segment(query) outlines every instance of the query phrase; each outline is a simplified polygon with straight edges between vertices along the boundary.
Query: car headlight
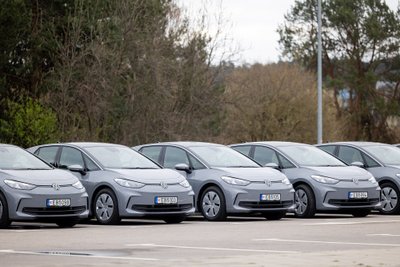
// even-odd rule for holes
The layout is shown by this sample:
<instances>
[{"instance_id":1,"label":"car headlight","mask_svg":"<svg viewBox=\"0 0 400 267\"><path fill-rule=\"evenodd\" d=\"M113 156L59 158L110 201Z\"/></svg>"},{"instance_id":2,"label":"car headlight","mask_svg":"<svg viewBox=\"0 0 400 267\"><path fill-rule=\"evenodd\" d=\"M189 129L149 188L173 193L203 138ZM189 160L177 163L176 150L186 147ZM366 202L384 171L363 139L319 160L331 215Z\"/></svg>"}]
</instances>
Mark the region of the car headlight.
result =
<instances>
[{"instance_id":1,"label":"car headlight","mask_svg":"<svg viewBox=\"0 0 400 267\"><path fill-rule=\"evenodd\" d=\"M79 181L75 182L77 183L72 184L73 187L77 189L83 189L84 188L81 182Z\"/></svg>"},{"instance_id":2,"label":"car headlight","mask_svg":"<svg viewBox=\"0 0 400 267\"><path fill-rule=\"evenodd\" d=\"M36 188L36 186L31 184L20 182L12 180L4 180L4 183L8 185L10 187L15 189L24 190L31 190L35 188Z\"/></svg>"},{"instance_id":3,"label":"car headlight","mask_svg":"<svg viewBox=\"0 0 400 267\"><path fill-rule=\"evenodd\" d=\"M186 188L189 188L190 186L189 182L185 179L186 180L184 180L178 184L180 184L180 185Z\"/></svg>"},{"instance_id":4,"label":"car headlight","mask_svg":"<svg viewBox=\"0 0 400 267\"><path fill-rule=\"evenodd\" d=\"M251 183L250 182L250 181L245 180L231 177L225 176L221 176L221 179L227 183L233 185L245 186Z\"/></svg>"},{"instance_id":5,"label":"car headlight","mask_svg":"<svg viewBox=\"0 0 400 267\"><path fill-rule=\"evenodd\" d=\"M286 176L282 181L283 184L289 185L292 183L290 181Z\"/></svg>"},{"instance_id":6,"label":"car headlight","mask_svg":"<svg viewBox=\"0 0 400 267\"><path fill-rule=\"evenodd\" d=\"M339 180L333 178L317 175L311 175L311 179L312 178L318 182L326 184L335 184L339 182Z\"/></svg>"},{"instance_id":7,"label":"car headlight","mask_svg":"<svg viewBox=\"0 0 400 267\"><path fill-rule=\"evenodd\" d=\"M374 184L378 184L376 180L372 175L368 180L370 182Z\"/></svg>"},{"instance_id":8,"label":"car headlight","mask_svg":"<svg viewBox=\"0 0 400 267\"><path fill-rule=\"evenodd\" d=\"M131 188L140 188L144 186L145 186L145 184L138 182L130 180L119 178L114 179L114 181L121 186Z\"/></svg>"}]
</instances>

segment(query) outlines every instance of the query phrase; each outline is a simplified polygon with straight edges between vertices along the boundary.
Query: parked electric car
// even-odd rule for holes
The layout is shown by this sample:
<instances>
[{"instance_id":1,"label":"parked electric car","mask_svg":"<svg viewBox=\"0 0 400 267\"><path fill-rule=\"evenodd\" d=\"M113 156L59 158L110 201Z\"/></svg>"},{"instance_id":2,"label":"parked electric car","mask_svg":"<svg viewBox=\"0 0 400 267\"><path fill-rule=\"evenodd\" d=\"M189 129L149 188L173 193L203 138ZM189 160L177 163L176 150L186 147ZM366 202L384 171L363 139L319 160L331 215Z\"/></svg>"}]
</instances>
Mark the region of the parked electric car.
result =
<instances>
[{"instance_id":1,"label":"parked electric car","mask_svg":"<svg viewBox=\"0 0 400 267\"><path fill-rule=\"evenodd\" d=\"M13 221L38 221L51 222L55 223L61 227L73 227L80 219L88 218L88 196L84 188L78 179L69 173L64 171L55 169L23 149L16 146L4 144L0 144L0 228L5 228Z\"/></svg>"},{"instance_id":2,"label":"parked electric car","mask_svg":"<svg viewBox=\"0 0 400 267\"><path fill-rule=\"evenodd\" d=\"M260 213L268 219L273 220L281 219L286 213L289 208L293 207L294 193L293 187L285 175L276 170L263 168L259 164L228 147L216 144L197 142L169 142L137 146L133 148L167 168L176 169L185 174L195 193L197 208L207 220L224 220L228 214L253 213Z\"/></svg>"},{"instance_id":3,"label":"parked electric car","mask_svg":"<svg viewBox=\"0 0 400 267\"><path fill-rule=\"evenodd\" d=\"M294 186L295 192L295 216L303 218L312 217L317 212L349 213L356 217L363 217L368 215L371 209L379 207L380 203L380 188L377 182L371 173L357 167L349 166L327 153L313 146L299 143L283 142L254 142L232 145L231 147L255 160L262 165L276 168L282 171L287 176Z\"/></svg>"},{"instance_id":4,"label":"parked electric car","mask_svg":"<svg viewBox=\"0 0 400 267\"><path fill-rule=\"evenodd\" d=\"M37 146L28 150L57 168L68 169L78 177L88 192L91 215L95 216L99 224L114 224L119 222L121 218L138 217L145 217L161 219L168 223L178 223L184 220L186 216L194 213L194 193L188 181L178 172L162 168L154 162L128 147L114 144L96 143L66 143L62 144L53 144Z\"/></svg>"},{"instance_id":5,"label":"parked electric car","mask_svg":"<svg viewBox=\"0 0 400 267\"><path fill-rule=\"evenodd\" d=\"M382 214L400 214L400 203L399 199L400 195L400 149L388 144L368 142L338 142L336 143L329 143L321 145L318 145L319 148L335 156L348 164L356 165L364 168L373 174L377 180L382 190L382 204L380 210Z\"/></svg>"}]
</instances>

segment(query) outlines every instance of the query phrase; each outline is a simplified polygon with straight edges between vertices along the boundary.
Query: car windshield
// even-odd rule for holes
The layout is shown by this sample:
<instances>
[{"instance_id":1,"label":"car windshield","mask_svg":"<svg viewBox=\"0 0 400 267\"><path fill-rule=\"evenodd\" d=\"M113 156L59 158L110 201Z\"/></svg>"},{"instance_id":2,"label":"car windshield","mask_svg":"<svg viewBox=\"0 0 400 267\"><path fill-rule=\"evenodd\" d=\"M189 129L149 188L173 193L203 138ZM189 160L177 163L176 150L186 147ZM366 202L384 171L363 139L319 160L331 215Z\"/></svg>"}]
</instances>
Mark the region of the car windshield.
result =
<instances>
[{"instance_id":1,"label":"car windshield","mask_svg":"<svg viewBox=\"0 0 400 267\"><path fill-rule=\"evenodd\" d=\"M294 160L298 165L303 166L312 166L325 167L342 166L346 166L344 163L327 153L318 148L312 146L302 145L297 145L299 146L293 145L295 146L289 146L279 147L280 150Z\"/></svg>"},{"instance_id":2,"label":"car windshield","mask_svg":"<svg viewBox=\"0 0 400 267\"><path fill-rule=\"evenodd\" d=\"M161 168L153 162L137 152L127 147L117 146L97 146L95 147L91 147L85 148L88 152L94 156L104 167L114 169L156 169Z\"/></svg>"},{"instance_id":3,"label":"car windshield","mask_svg":"<svg viewBox=\"0 0 400 267\"><path fill-rule=\"evenodd\" d=\"M230 148L222 146L195 146L189 148L198 155L198 156L212 167L237 167L235 168L242 167L260 167L259 165L245 156L238 152Z\"/></svg>"},{"instance_id":4,"label":"car windshield","mask_svg":"<svg viewBox=\"0 0 400 267\"><path fill-rule=\"evenodd\" d=\"M363 147L366 151L386 165L400 165L400 149L393 146L387 145L377 145L375 146L369 146Z\"/></svg>"},{"instance_id":5,"label":"car windshield","mask_svg":"<svg viewBox=\"0 0 400 267\"><path fill-rule=\"evenodd\" d=\"M8 146L0 146L0 169L17 170L47 170L52 169L51 167L30 153L18 147Z\"/></svg>"}]
</instances>

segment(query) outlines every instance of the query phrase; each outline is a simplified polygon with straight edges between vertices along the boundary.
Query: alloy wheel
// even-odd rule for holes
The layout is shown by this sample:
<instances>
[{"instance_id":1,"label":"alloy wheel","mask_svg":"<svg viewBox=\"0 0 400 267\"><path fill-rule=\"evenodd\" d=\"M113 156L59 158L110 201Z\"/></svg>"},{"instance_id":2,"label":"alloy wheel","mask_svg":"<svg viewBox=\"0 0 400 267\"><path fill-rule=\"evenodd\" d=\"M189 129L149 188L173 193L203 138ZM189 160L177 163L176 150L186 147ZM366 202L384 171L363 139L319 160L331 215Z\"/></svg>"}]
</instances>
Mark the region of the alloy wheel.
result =
<instances>
[{"instance_id":1,"label":"alloy wheel","mask_svg":"<svg viewBox=\"0 0 400 267\"><path fill-rule=\"evenodd\" d=\"M102 221L106 221L110 219L113 213L114 209L114 203L111 196L110 195L106 193L102 193L97 199L96 204L96 213L98 218Z\"/></svg>"},{"instance_id":2,"label":"alloy wheel","mask_svg":"<svg viewBox=\"0 0 400 267\"><path fill-rule=\"evenodd\" d=\"M390 212L391 211L397 206L398 200L398 196L396 192L393 188L388 186L389 187L386 187L382 188L381 198L382 204L382 210L386 212Z\"/></svg>"},{"instance_id":3,"label":"alloy wheel","mask_svg":"<svg viewBox=\"0 0 400 267\"><path fill-rule=\"evenodd\" d=\"M304 214L307 208L308 204L308 200L307 193L302 189L297 189L295 193L295 213L300 215Z\"/></svg>"},{"instance_id":4,"label":"alloy wheel","mask_svg":"<svg viewBox=\"0 0 400 267\"><path fill-rule=\"evenodd\" d=\"M203 197L202 206L203 210L209 218L210 217L215 217L219 213L221 206L221 201L219 196L216 192L212 191L208 191L206 195Z\"/></svg>"},{"instance_id":5,"label":"alloy wheel","mask_svg":"<svg viewBox=\"0 0 400 267\"><path fill-rule=\"evenodd\" d=\"M2 218L3 214L3 209L4 211L3 205L3 203L0 198L0 220Z\"/></svg>"}]
</instances>

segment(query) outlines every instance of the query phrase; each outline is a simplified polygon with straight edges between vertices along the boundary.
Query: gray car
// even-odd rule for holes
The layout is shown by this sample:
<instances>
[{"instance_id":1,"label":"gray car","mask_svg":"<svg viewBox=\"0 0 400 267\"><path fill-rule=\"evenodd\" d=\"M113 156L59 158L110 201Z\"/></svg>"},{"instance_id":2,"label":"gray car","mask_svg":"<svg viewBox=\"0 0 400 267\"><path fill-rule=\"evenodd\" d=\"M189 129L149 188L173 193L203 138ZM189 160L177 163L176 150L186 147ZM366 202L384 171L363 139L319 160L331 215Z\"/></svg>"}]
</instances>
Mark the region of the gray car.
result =
<instances>
[{"instance_id":1,"label":"gray car","mask_svg":"<svg viewBox=\"0 0 400 267\"><path fill-rule=\"evenodd\" d=\"M69 173L64 171L55 169L23 149L12 145L0 144L0 228L5 228L13 221L36 221L53 222L62 227L73 227L80 219L88 218L88 196L84 188L78 179Z\"/></svg>"},{"instance_id":2,"label":"gray car","mask_svg":"<svg viewBox=\"0 0 400 267\"><path fill-rule=\"evenodd\" d=\"M281 219L286 213L289 208L293 207L294 191L292 186L286 176L275 170L263 168L257 163L228 147L216 144L197 142L170 142L138 146L134 148L160 164L166 168L176 169L185 174L195 193L197 208L207 220L224 220L228 214L260 213L268 219L273 220Z\"/></svg>"},{"instance_id":3,"label":"gray car","mask_svg":"<svg viewBox=\"0 0 400 267\"><path fill-rule=\"evenodd\" d=\"M364 168L373 174L377 180L382 190L382 198L381 213L389 215L400 213L400 203L399 199L400 193L400 149L388 144L369 142L339 142L320 145L318 147L331 154L337 157L348 164L357 165Z\"/></svg>"},{"instance_id":4,"label":"gray car","mask_svg":"<svg viewBox=\"0 0 400 267\"><path fill-rule=\"evenodd\" d=\"M341 161L317 148L313 146L305 144L288 142L254 142L252 143L237 144L231 146L236 150L252 158L260 164L279 169L286 175L292 183L295 189L295 216L302 218L312 217L317 212L349 213L356 217L363 217L368 215L371 209L379 207L380 203L380 188L377 182L370 172L353 166L348 166Z\"/></svg>"},{"instance_id":5,"label":"gray car","mask_svg":"<svg viewBox=\"0 0 400 267\"><path fill-rule=\"evenodd\" d=\"M85 187L89 195L89 203L91 216L95 216L98 222L102 224L117 224L121 218L144 217L161 219L168 223L179 223L184 220L186 216L194 213L194 193L188 181L178 172L162 168L151 160L125 146L113 144L97 143L66 143L62 144L52 144L33 147L28 150L55 167L69 170L77 176Z\"/></svg>"}]
</instances>

